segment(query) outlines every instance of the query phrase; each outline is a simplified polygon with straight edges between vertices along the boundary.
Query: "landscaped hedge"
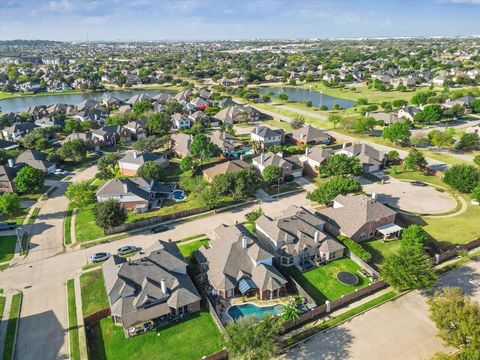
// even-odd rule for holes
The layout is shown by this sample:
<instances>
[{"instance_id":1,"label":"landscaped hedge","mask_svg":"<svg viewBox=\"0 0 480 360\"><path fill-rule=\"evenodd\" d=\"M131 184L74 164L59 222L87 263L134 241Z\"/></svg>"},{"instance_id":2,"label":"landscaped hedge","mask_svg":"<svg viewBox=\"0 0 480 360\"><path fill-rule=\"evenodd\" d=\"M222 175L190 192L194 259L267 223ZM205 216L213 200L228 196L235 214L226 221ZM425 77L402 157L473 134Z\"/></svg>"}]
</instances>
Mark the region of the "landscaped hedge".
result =
<instances>
[{"instance_id":1,"label":"landscaped hedge","mask_svg":"<svg viewBox=\"0 0 480 360\"><path fill-rule=\"evenodd\" d=\"M345 236L338 236L338 240L342 242L349 250L352 253L358 257L362 260L366 262L368 262L371 260L372 256L369 252L362 247L362 246L351 239Z\"/></svg>"}]
</instances>

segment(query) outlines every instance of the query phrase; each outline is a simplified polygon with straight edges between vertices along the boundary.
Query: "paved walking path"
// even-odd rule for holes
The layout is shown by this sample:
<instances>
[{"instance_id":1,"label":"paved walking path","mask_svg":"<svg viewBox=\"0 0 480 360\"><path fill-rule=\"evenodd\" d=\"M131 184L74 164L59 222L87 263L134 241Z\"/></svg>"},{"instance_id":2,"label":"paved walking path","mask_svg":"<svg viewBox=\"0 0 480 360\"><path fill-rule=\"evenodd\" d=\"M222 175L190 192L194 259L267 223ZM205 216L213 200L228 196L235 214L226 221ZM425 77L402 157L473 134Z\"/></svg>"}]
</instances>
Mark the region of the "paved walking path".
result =
<instances>
[{"instance_id":1,"label":"paved walking path","mask_svg":"<svg viewBox=\"0 0 480 360\"><path fill-rule=\"evenodd\" d=\"M83 317L80 280L81 270L75 274L74 281L75 295L77 322L79 340L80 356L80 360L88 360L88 355L86 341L86 334L84 330L84 317Z\"/></svg>"}]
</instances>

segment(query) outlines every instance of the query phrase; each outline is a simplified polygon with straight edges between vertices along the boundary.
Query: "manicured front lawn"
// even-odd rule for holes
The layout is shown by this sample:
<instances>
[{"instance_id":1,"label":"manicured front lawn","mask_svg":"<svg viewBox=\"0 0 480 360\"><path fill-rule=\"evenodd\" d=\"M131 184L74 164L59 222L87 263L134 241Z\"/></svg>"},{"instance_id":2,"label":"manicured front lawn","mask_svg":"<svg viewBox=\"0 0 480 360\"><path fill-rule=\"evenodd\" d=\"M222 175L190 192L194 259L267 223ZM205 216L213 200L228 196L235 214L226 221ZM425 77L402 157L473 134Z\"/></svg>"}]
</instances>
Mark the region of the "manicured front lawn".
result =
<instances>
[{"instance_id":1,"label":"manicured front lawn","mask_svg":"<svg viewBox=\"0 0 480 360\"><path fill-rule=\"evenodd\" d=\"M280 188L279 189L277 185L268 186L266 186L262 189L269 195L275 195L284 193L290 191L300 189L300 187L297 183L293 182L285 182L287 183L280 184Z\"/></svg>"},{"instance_id":2,"label":"manicured front lawn","mask_svg":"<svg viewBox=\"0 0 480 360\"><path fill-rule=\"evenodd\" d=\"M71 244L72 241L71 236L71 225L72 217L74 206L71 202L68 206L64 223L64 242L66 245Z\"/></svg>"},{"instance_id":3,"label":"manicured front lawn","mask_svg":"<svg viewBox=\"0 0 480 360\"><path fill-rule=\"evenodd\" d=\"M5 306L6 298L2 296L0 296L0 320L3 316L4 308Z\"/></svg>"},{"instance_id":4,"label":"manicured front lawn","mask_svg":"<svg viewBox=\"0 0 480 360\"><path fill-rule=\"evenodd\" d=\"M14 345L15 341L17 324L19 316L22 297L22 293L17 293L13 295L8 319L6 336L4 348L3 359L11 359L14 352Z\"/></svg>"},{"instance_id":5,"label":"manicured front lawn","mask_svg":"<svg viewBox=\"0 0 480 360\"><path fill-rule=\"evenodd\" d=\"M342 296L350 293L359 288L367 286L370 282L370 280L362 276L358 271L361 267L348 258L342 258L303 273L302 273L295 267L284 268L308 293L315 301L319 305L323 304L326 300L332 301L338 299ZM356 286L350 286L339 282L336 277L337 273L341 271L349 271L354 273L358 277L359 281Z\"/></svg>"},{"instance_id":6,"label":"manicured front lawn","mask_svg":"<svg viewBox=\"0 0 480 360\"><path fill-rule=\"evenodd\" d=\"M198 200L193 196L189 195L186 201L176 202L172 200L165 200L162 205L160 209L143 213L129 212L127 222L132 222L143 219L162 215L166 215L182 211L189 210L200 207Z\"/></svg>"},{"instance_id":7,"label":"manicured front lawn","mask_svg":"<svg viewBox=\"0 0 480 360\"><path fill-rule=\"evenodd\" d=\"M72 360L79 360L80 358L78 323L77 319L75 295L74 282L73 278L67 281L67 293L68 311L68 315L70 334L70 354Z\"/></svg>"},{"instance_id":8,"label":"manicured front lawn","mask_svg":"<svg viewBox=\"0 0 480 360\"><path fill-rule=\"evenodd\" d=\"M198 359L221 350L224 344L224 339L208 311L202 311L183 320L164 328L126 339L122 327L115 326L111 318L104 318L93 327L94 337L89 344L90 355L92 359L100 360L107 359L120 359L124 360L131 359L184 360Z\"/></svg>"},{"instance_id":9,"label":"manicured front lawn","mask_svg":"<svg viewBox=\"0 0 480 360\"><path fill-rule=\"evenodd\" d=\"M102 229L96 225L93 210L96 204L92 204L82 209L78 210L75 216L75 236L77 242L83 242L96 239L104 236L104 233Z\"/></svg>"},{"instance_id":10,"label":"manicured front lawn","mask_svg":"<svg viewBox=\"0 0 480 360\"><path fill-rule=\"evenodd\" d=\"M81 291L82 305L82 309L84 318L85 318L105 308L109 307L108 297L106 293L102 271L101 268L97 270L91 271L83 274L80 278Z\"/></svg>"},{"instance_id":11,"label":"manicured front lawn","mask_svg":"<svg viewBox=\"0 0 480 360\"><path fill-rule=\"evenodd\" d=\"M3 262L11 260L14 256L15 252L16 241L17 239L16 235L12 235L10 236L1 236L0 239L0 262Z\"/></svg>"},{"instance_id":12,"label":"manicured front lawn","mask_svg":"<svg viewBox=\"0 0 480 360\"><path fill-rule=\"evenodd\" d=\"M32 212L28 220L28 224L32 224L34 223L37 216L40 210L40 208L36 207L32 210Z\"/></svg>"},{"instance_id":13,"label":"manicured front lawn","mask_svg":"<svg viewBox=\"0 0 480 360\"><path fill-rule=\"evenodd\" d=\"M400 247L400 240L393 240L384 242L379 239L377 240L373 240L360 243L364 249L368 251L372 256L372 262L376 265L380 265L384 262L385 257L398 251Z\"/></svg>"},{"instance_id":14,"label":"manicured front lawn","mask_svg":"<svg viewBox=\"0 0 480 360\"><path fill-rule=\"evenodd\" d=\"M178 246L180 251L185 258L188 259L192 256L194 252L198 250L202 245L206 245L210 242L208 237L202 237L197 240L182 244Z\"/></svg>"}]
</instances>

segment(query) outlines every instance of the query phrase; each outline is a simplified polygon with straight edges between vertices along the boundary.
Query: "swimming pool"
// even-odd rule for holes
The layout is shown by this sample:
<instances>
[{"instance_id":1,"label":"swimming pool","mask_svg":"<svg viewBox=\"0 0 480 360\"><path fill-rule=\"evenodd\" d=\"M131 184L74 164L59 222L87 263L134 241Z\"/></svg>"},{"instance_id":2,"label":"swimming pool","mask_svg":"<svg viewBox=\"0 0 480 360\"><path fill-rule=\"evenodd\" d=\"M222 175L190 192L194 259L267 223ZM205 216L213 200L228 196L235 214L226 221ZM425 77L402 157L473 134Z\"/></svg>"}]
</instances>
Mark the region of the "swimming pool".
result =
<instances>
[{"instance_id":1,"label":"swimming pool","mask_svg":"<svg viewBox=\"0 0 480 360\"><path fill-rule=\"evenodd\" d=\"M172 192L171 196L173 200L179 202L177 201L182 201L186 199L186 196L184 191L182 190L176 190Z\"/></svg>"},{"instance_id":2,"label":"swimming pool","mask_svg":"<svg viewBox=\"0 0 480 360\"><path fill-rule=\"evenodd\" d=\"M253 304L247 303L248 304L235 305L231 306L228 310L228 315L235 321L243 317L255 316L259 319L263 319L267 314L274 315L278 315L282 313L284 306L280 304L269 306L257 306Z\"/></svg>"}]
</instances>

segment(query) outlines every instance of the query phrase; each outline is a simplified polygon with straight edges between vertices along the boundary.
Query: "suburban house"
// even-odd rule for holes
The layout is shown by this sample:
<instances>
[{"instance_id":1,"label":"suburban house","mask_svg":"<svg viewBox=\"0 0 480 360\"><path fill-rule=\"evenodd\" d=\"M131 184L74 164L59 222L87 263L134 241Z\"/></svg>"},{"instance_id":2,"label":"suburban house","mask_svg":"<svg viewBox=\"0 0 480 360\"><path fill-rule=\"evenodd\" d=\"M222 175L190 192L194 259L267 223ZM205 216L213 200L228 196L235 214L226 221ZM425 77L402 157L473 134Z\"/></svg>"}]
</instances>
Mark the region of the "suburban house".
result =
<instances>
[{"instance_id":1,"label":"suburban house","mask_svg":"<svg viewBox=\"0 0 480 360\"><path fill-rule=\"evenodd\" d=\"M80 140L87 143L92 141L92 134L91 132L81 133L75 132L66 136L65 139L61 140L60 143L63 144L70 141L76 140Z\"/></svg>"},{"instance_id":2,"label":"suburban house","mask_svg":"<svg viewBox=\"0 0 480 360\"><path fill-rule=\"evenodd\" d=\"M319 146L310 148L306 148L304 154L299 157L299 159L303 164L304 169L309 172L318 173L318 168L326 162L330 157L334 155L333 151Z\"/></svg>"},{"instance_id":3,"label":"suburban house","mask_svg":"<svg viewBox=\"0 0 480 360\"><path fill-rule=\"evenodd\" d=\"M105 286L114 323L123 327L127 336L135 335L137 330L143 330L148 323L154 322L166 325L200 310L200 304L201 298L191 279L187 273L187 263L180 252L176 243L172 242L165 242L160 240L151 247L143 252L149 255L138 255L130 259L115 255L109 258L102 266L102 270L105 282Z\"/></svg>"},{"instance_id":4,"label":"suburban house","mask_svg":"<svg viewBox=\"0 0 480 360\"><path fill-rule=\"evenodd\" d=\"M287 281L273 265L273 254L266 250L250 232L241 224L230 226L222 224L215 229L213 238L210 243L208 248L204 246L194 254L202 270L208 278L208 282L218 296L225 299L233 298L239 295L246 296L256 295L259 300L269 300L277 298L285 294Z\"/></svg>"},{"instance_id":5,"label":"suburban house","mask_svg":"<svg viewBox=\"0 0 480 360\"><path fill-rule=\"evenodd\" d=\"M364 195L346 194L348 195L338 195L333 201L333 206L319 211L326 221L325 229L335 235L344 235L358 242L370 239L380 234L384 237L395 235L399 235L402 228L395 224L396 215L396 211L377 201L375 193L371 197Z\"/></svg>"},{"instance_id":6,"label":"suburban house","mask_svg":"<svg viewBox=\"0 0 480 360\"><path fill-rule=\"evenodd\" d=\"M179 130L188 129L191 127L192 123L191 119L179 113L174 113L171 118L172 122L174 128Z\"/></svg>"},{"instance_id":7,"label":"suburban house","mask_svg":"<svg viewBox=\"0 0 480 360\"><path fill-rule=\"evenodd\" d=\"M331 136L321 130L311 126L312 125L307 125L299 129L295 130L290 134L287 134L287 137L291 138L295 143L300 145L309 144L329 144L331 140Z\"/></svg>"},{"instance_id":8,"label":"suburban house","mask_svg":"<svg viewBox=\"0 0 480 360\"><path fill-rule=\"evenodd\" d=\"M415 115L421 111L420 108L415 107L411 106L404 106L398 110L398 117L401 118L406 119L410 121L414 121L414 119Z\"/></svg>"},{"instance_id":9,"label":"suburban house","mask_svg":"<svg viewBox=\"0 0 480 360\"><path fill-rule=\"evenodd\" d=\"M9 127L5 127L2 131L3 140L4 139L10 141L14 141L18 142L22 141L24 135L38 127L38 126L32 123L28 122L18 122L13 124L13 125Z\"/></svg>"},{"instance_id":10,"label":"suburban house","mask_svg":"<svg viewBox=\"0 0 480 360\"><path fill-rule=\"evenodd\" d=\"M401 122L403 120L394 112L388 112L390 113L384 112L372 112L370 113L368 112L364 115L367 117L371 117L378 121L382 121L383 122L385 126L390 125L397 122Z\"/></svg>"},{"instance_id":11,"label":"suburban house","mask_svg":"<svg viewBox=\"0 0 480 360\"><path fill-rule=\"evenodd\" d=\"M107 125L97 129L91 130L92 136L92 140L95 145L106 146L112 146L117 145L121 138L125 138L128 142L130 139L130 135L129 131L125 128L119 125Z\"/></svg>"},{"instance_id":12,"label":"suburban house","mask_svg":"<svg viewBox=\"0 0 480 360\"><path fill-rule=\"evenodd\" d=\"M250 134L251 136L251 140L254 141L259 142L263 148L271 147L272 146L280 145L284 142L285 134L284 129L272 129L266 126L256 126Z\"/></svg>"},{"instance_id":13,"label":"suburban house","mask_svg":"<svg viewBox=\"0 0 480 360\"><path fill-rule=\"evenodd\" d=\"M77 112L75 116L78 119L83 122L86 121L91 121L98 124L103 124L106 118L108 117L108 113L103 110L104 109L96 108L85 108L85 109Z\"/></svg>"},{"instance_id":14,"label":"suburban house","mask_svg":"<svg viewBox=\"0 0 480 360\"><path fill-rule=\"evenodd\" d=\"M117 199L125 210L134 210L138 212L147 212L153 203L154 197L152 193L152 189L153 181L151 182L139 177L135 178L117 179L117 178L109 180L100 187L96 193L97 201L100 202L110 199Z\"/></svg>"},{"instance_id":15,"label":"suburban house","mask_svg":"<svg viewBox=\"0 0 480 360\"><path fill-rule=\"evenodd\" d=\"M244 144L235 137L224 131L215 131L209 136L213 144L217 145L224 155L230 157L239 157L243 154L249 151L250 149L245 147Z\"/></svg>"},{"instance_id":16,"label":"suburban house","mask_svg":"<svg viewBox=\"0 0 480 360\"><path fill-rule=\"evenodd\" d=\"M239 105L238 104L225 108L220 111L213 117L220 121L224 124L232 124L242 122L250 122L257 121L261 118L261 113L252 107L248 105Z\"/></svg>"},{"instance_id":17,"label":"suburban house","mask_svg":"<svg viewBox=\"0 0 480 360\"><path fill-rule=\"evenodd\" d=\"M203 170L203 176L208 182L212 182L216 176L223 174L233 173L244 170L248 170L252 169L252 165L249 164L242 160L238 159L239 160L233 160L227 161L209 168Z\"/></svg>"},{"instance_id":18,"label":"suburban house","mask_svg":"<svg viewBox=\"0 0 480 360\"><path fill-rule=\"evenodd\" d=\"M351 157L355 157L359 158L362 169L365 172L377 172L383 167L385 160L384 154L367 144L362 143L360 144L353 144L348 146L344 143L342 149L337 152L337 154L344 154Z\"/></svg>"},{"instance_id":19,"label":"suburban house","mask_svg":"<svg viewBox=\"0 0 480 360\"><path fill-rule=\"evenodd\" d=\"M0 193L15 193L16 191L14 180L16 176L18 169L19 168L8 166L10 165L0 165Z\"/></svg>"},{"instance_id":20,"label":"suburban house","mask_svg":"<svg viewBox=\"0 0 480 360\"><path fill-rule=\"evenodd\" d=\"M283 177L290 175L294 177L298 177L302 176L303 171L303 167L301 166L292 157L292 161L289 161L289 158L284 158L280 155L270 152L266 153L262 153L258 156L253 159L253 165L261 174L267 166L272 165L279 167L281 171Z\"/></svg>"},{"instance_id":21,"label":"suburban house","mask_svg":"<svg viewBox=\"0 0 480 360\"><path fill-rule=\"evenodd\" d=\"M465 109L465 114L468 114L472 112L472 107L471 109L470 103L476 99L473 96L469 95L456 99L447 99L443 105L444 108L451 108L455 106L456 105L460 106Z\"/></svg>"},{"instance_id":22,"label":"suburban house","mask_svg":"<svg viewBox=\"0 0 480 360\"><path fill-rule=\"evenodd\" d=\"M138 170L141 166L147 162L155 162L159 164L163 167L167 167L169 163L167 158L163 155L145 152L141 153L135 151L129 152L122 158L118 162L121 175L136 176Z\"/></svg>"},{"instance_id":23,"label":"suburban house","mask_svg":"<svg viewBox=\"0 0 480 360\"><path fill-rule=\"evenodd\" d=\"M183 158L189 155L189 147L192 140L192 136L189 134L179 133L175 133L171 135L171 141L172 151L178 156L182 158Z\"/></svg>"},{"instance_id":24,"label":"suburban house","mask_svg":"<svg viewBox=\"0 0 480 360\"><path fill-rule=\"evenodd\" d=\"M56 168L55 164L47 160L47 156L43 153L33 150L26 150L17 157L14 164L26 164L47 174L53 173Z\"/></svg>"},{"instance_id":25,"label":"suburban house","mask_svg":"<svg viewBox=\"0 0 480 360\"><path fill-rule=\"evenodd\" d=\"M152 98L147 94L145 93L142 93L134 95L127 100L126 101L127 104L133 105L136 103L147 100L148 101L152 101Z\"/></svg>"},{"instance_id":26,"label":"suburban house","mask_svg":"<svg viewBox=\"0 0 480 360\"><path fill-rule=\"evenodd\" d=\"M132 120L125 125L123 126L130 134L131 138L136 140L142 138L146 137L146 131L144 122L140 120Z\"/></svg>"},{"instance_id":27,"label":"suburban house","mask_svg":"<svg viewBox=\"0 0 480 360\"><path fill-rule=\"evenodd\" d=\"M190 103L195 106L196 109L204 109L209 106L210 106L210 102L200 97L198 97L191 100Z\"/></svg>"},{"instance_id":28,"label":"suburban house","mask_svg":"<svg viewBox=\"0 0 480 360\"><path fill-rule=\"evenodd\" d=\"M306 264L310 264L312 260L316 263L321 262L326 262L343 257L345 250L344 246L324 232L325 221L310 212L304 208L291 205L275 220L263 214L256 222L256 236L266 247L272 251L282 266L287 266L298 265L302 269Z\"/></svg>"}]
</instances>

